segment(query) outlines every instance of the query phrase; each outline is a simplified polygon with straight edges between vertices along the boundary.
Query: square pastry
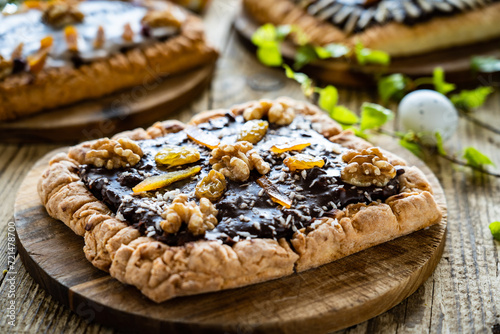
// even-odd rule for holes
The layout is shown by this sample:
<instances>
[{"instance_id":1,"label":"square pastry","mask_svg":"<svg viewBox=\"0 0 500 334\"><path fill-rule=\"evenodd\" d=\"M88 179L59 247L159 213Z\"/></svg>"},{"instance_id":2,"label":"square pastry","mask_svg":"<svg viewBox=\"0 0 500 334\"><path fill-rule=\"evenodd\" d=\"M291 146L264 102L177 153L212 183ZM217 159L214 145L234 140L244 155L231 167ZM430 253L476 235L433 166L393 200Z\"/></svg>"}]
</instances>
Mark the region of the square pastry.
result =
<instances>
[{"instance_id":1,"label":"square pastry","mask_svg":"<svg viewBox=\"0 0 500 334\"><path fill-rule=\"evenodd\" d=\"M85 239L84 252L90 263L124 283L136 286L144 295L157 302L176 297L239 287L281 277L316 267L440 222L442 215L432 194L431 186L418 168L407 165L402 159L355 136L349 131L343 131L338 124L313 105L285 98L255 101L224 110L205 111L194 117L187 125L174 120L158 123L147 129L137 129L106 138L83 143L53 157L48 168L39 180L38 193L49 215L60 220Z\"/></svg>"}]
</instances>

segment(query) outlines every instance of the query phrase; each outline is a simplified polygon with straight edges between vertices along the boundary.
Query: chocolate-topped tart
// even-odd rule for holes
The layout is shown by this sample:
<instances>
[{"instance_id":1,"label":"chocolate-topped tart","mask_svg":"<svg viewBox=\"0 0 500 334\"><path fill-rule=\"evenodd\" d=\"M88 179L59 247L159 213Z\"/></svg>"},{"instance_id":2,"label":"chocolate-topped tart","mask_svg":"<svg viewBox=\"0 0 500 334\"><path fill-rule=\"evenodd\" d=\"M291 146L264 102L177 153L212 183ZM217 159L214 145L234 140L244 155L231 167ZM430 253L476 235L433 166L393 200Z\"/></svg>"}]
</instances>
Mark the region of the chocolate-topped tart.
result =
<instances>
[{"instance_id":1,"label":"chocolate-topped tart","mask_svg":"<svg viewBox=\"0 0 500 334\"><path fill-rule=\"evenodd\" d=\"M487 41L500 37L500 1L496 0L277 0L273 1L243 0L244 6L247 13L261 24L270 23L277 25L292 24L299 26L306 34L313 44L322 45L333 43L344 43L351 45L361 42L365 47L386 51L393 56L409 56L426 53L437 50Z\"/></svg>"},{"instance_id":2,"label":"chocolate-topped tart","mask_svg":"<svg viewBox=\"0 0 500 334\"><path fill-rule=\"evenodd\" d=\"M92 264L124 283L134 285L153 301L160 302L175 297L238 287L277 278L313 268L439 222L442 215L433 197L430 185L420 170L406 165L402 159L355 136L341 127L313 105L286 98L254 101L228 109L201 112L186 125L177 121L159 122L146 130L138 129L107 138L82 143L52 158L38 185L39 195L50 216L62 221L85 240L84 253Z\"/></svg>"},{"instance_id":3,"label":"chocolate-topped tart","mask_svg":"<svg viewBox=\"0 0 500 334\"><path fill-rule=\"evenodd\" d=\"M56 1L46 2L32 2L38 6L16 14L0 16L0 120L9 120L38 112L44 109L54 108L90 98L97 98L124 88L148 84L159 77L183 72L202 65L214 62L218 53L206 43L201 20L180 7L166 2L152 1L144 2L104 1L63 2Z\"/></svg>"}]
</instances>

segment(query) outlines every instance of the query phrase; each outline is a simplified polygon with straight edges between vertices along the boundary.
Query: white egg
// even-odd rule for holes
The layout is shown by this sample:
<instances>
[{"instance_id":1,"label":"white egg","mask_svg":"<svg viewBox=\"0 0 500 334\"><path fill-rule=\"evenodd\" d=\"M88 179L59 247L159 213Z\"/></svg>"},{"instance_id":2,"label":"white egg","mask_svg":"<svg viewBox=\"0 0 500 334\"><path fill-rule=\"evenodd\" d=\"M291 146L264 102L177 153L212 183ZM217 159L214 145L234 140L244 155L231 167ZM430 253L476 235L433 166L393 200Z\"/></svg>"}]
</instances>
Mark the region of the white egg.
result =
<instances>
[{"instance_id":1,"label":"white egg","mask_svg":"<svg viewBox=\"0 0 500 334\"><path fill-rule=\"evenodd\" d=\"M448 98L442 94L432 90L417 90L406 95L401 101L398 108L398 118L399 128L404 131L412 130L416 133L421 134L424 144L433 145L436 143L435 138L435 133L439 132L444 140L448 139L455 133L458 123L458 114L454 106Z\"/></svg>"}]
</instances>

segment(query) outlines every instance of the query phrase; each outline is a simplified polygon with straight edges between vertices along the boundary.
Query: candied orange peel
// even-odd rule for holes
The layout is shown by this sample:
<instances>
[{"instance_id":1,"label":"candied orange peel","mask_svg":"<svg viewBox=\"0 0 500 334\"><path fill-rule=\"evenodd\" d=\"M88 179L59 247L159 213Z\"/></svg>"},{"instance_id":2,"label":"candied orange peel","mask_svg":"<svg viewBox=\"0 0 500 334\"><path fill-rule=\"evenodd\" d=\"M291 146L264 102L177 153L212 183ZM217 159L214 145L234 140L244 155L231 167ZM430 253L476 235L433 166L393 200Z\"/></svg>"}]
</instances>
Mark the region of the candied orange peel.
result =
<instances>
[{"instance_id":1,"label":"candied orange peel","mask_svg":"<svg viewBox=\"0 0 500 334\"><path fill-rule=\"evenodd\" d=\"M40 43L40 47L41 49L45 49L51 47L53 44L53 37L49 35L41 39Z\"/></svg>"},{"instance_id":2,"label":"candied orange peel","mask_svg":"<svg viewBox=\"0 0 500 334\"><path fill-rule=\"evenodd\" d=\"M211 149L215 149L220 143L220 139L215 136L206 132L202 131L202 130L195 126L190 126L185 129L185 133L186 133L189 139L200 145L205 146Z\"/></svg>"},{"instance_id":3,"label":"candied orange peel","mask_svg":"<svg viewBox=\"0 0 500 334\"><path fill-rule=\"evenodd\" d=\"M140 192L154 190L165 187L173 183L190 177L195 175L200 172L201 168L200 166L196 166L184 170L176 171L163 174L147 178L138 184L132 189L135 194Z\"/></svg>"},{"instance_id":4,"label":"candied orange peel","mask_svg":"<svg viewBox=\"0 0 500 334\"><path fill-rule=\"evenodd\" d=\"M212 169L197 185L195 190L195 194L197 198L207 198L211 201L214 202L221 198L225 191L227 183L223 174L217 171Z\"/></svg>"},{"instance_id":5,"label":"candied orange peel","mask_svg":"<svg viewBox=\"0 0 500 334\"><path fill-rule=\"evenodd\" d=\"M302 170L309 169L316 167L320 168L324 166L325 162L322 158L316 157L306 154L299 154L287 158L282 162L288 167L291 172L298 170Z\"/></svg>"},{"instance_id":6,"label":"candied orange peel","mask_svg":"<svg viewBox=\"0 0 500 334\"><path fill-rule=\"evenodd\" d=\"M290 142L292 143L277 144L272 146L270 149L272 153L279 154L291 151L300 151L307 147L311 145L311 143L307 142Z\"/></svg>"},{"instance_id":7,"label":"candied orange peel","mask_svg":"<svg viewBox=\"0 0 500 334\"><path fill-rule=\"evenodd\" d=\"M95 40L94 38L93 46L95 49L99 49L103 47L105 42L105 32L103 27L101 26L99 26L97 30Z\"/></svg>"},{"instance_id":8,"label":"candied orange peel","mask_svg":"<svg viewBox=\"0 0 500 334\"><path fill-rule=\"evenodd\" d=\"M286 208L290 208L292 204L292 200L285 195L281 193L277 187L265 176L263 176L258 179L257 178L257 182L264 190L269 196L273 202L277 203L281 205Z\"/></svg>"},{"instance_id":9,"label":"candied orange peel","mask_svg":"<svg viewBox=\"0 0 500 334\"><path fill-rule=\"evenodd\" d=\"M267 132L269 125L268 121L262 120L250 120L245 123L242 127L238 136L237 141L247 141L253 144L257 144L261 140L263 139Z\"/></svg>"},{"instance_id":10,"label":"candied orange peel","mask_svg":"<svg viewBox=\"0 0 500 334\"><path fill-rule=\"evenodd\" d=\"M27 57L27 60L29 67L30 72L36 74L38 73L44 68L45 64L48 54L48 50L47 49L43 49L32 55Z\"/></svg>"},{"instance_id":11,"label":"candied orange peel","mask_svg":"<svg viewBox=\"0 0 500 334\"><path fill-rule=\"evenodd\" d=\"M24 43L20 42L17 46L13 51L11 54L11 59L13 60L18 59L22 59L22 55L24 46Z\"/></svg>"},{"instance_id":12,"label":"candied orange peel","mask_svg":"<svg viewBox=\"0 0 500 334\"><path fill-rule=\"evenodd\" d=\"M65 27L64 32L65 37L68 48L71 52L77 52L78 50L78 34L77 29L73 26L70 25Z\"/></svg>"},{"instance_id":13,"label":"candied orange peel","mask_svg":"<svg viewBox=\"0 0 500 334\"><path fill-rule=\"evenodd\" d=\"M134 38L134 32L131 27L130 23L126 23L124 26L122 36L123 40L127 41L128 42L132 42Z\"/></svg>"},{"instance_id":14,"label":"candied orange peel","mask_svg":"<svg viewBox=\"0 0 500 334\"><path fill-rule=\"evenodd\" d=\"M199 152L196 148L192 147L184 146L169 146L162 149L157 153L155 157L155 161L159 164L171 167L192 163L193 163L199 160L201 156Z\"/></svg>"}]
</instances>

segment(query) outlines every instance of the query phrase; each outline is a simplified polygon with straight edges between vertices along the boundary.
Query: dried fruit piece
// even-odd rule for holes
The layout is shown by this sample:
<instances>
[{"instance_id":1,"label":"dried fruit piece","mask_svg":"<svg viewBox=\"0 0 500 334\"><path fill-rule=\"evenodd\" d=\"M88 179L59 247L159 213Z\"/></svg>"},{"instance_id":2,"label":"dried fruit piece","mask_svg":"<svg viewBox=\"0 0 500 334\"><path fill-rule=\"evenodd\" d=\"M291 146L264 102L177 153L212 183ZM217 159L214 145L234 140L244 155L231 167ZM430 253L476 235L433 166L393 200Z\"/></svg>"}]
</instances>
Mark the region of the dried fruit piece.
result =
<instances>
[{"instance_id":1,"label":"dried fruit piece","mask_svg":"<svg viewBox=\"0 0 500 334\"><path fill-rule=\"evenodd\" d=\"M245 123L242 127L237 140L240 141L247 141L253 144L257 144L261 140L263 139L267 132L269 125L268 121L262 120L250 120Z\"/></svg>"},{"instance_id":2,"label":"dried fruit piece","mask_svg":"<svg viewBox=\"0 0 500 334\"><path fill-rule=\"evenodd\" d=\"M98 49L102 48L105 42L105 32L102 26L99 26L97 31L95 39L93 43L93 47L96 49Z\"/></svg>"},{"instance_id":3,"label":"dried fruit piece","mask_svg":"<svg viewBox=\"0 0 500 334\"><path fill-rule=\"evenodd\" d=\"M221 198L224 193L227 184L225 178L223 174L217 171L212 169L197 185L195 190L195 194L197 198L207 197L210 201L214 202Z\"/></svg>"},{"instance_id":4,"label":"dried fruit piece","mask_svg":"<svg viewBox=\"0 0 500 334\"><path fill-rule=\"evenodd\" d=\"M130 23L126 23L124 26L124 29L122 35L123 40L127 41L128 42L132 42L134 37L134 32L131 27Z\"/></svg>"},{"instance_id":5,"label":"dried fruit piece","mask_svg":"<svg viewBox=\"0 0 500 334\"><path fill-rule=\"evenodd\" d=\"M197 162L200 158L200 154L198 150L193 147L181 146L170 146L164 148L157 153L155 157L155 161L159 164L165 165L169 167L177 166Z\"/></svg>"},{"instance_id":6,"label":"dried fruit piece","mask_svg":"<svg viewBox=\"0 0 500 334\"><path fill-rule=\"evenodd\" d=\"M264 190L269 196L273 202L275 202L281 205L286 208L290 208L292 204L292 200L285 195L281 193L277 187L265 176L263 176L258 179L257 178L257 182Z\"/></svg>"},{"instance_id":7,"label":"dried fruit piece","mask_svg":"<svg viewBox=\"0 0 500 334\"><path fill-rule=\"evenodd\" d=\"M22 59L22 54L24 46L24 43L20 42L16 48L15 48L11 54L11 59L14 60L18 59Z\"/></svg>"},{"instance_id":8,"label":"dried fruit piece","mask_svg":"<svg viewBox=\"0 0 500 334\"><path fill-rule=\"evenodd\" d=\"M194 126L190 126L185 129L186 134L189 138L195 142L200 145L205 146L211 149L214 149L219 145L220 141L218 138L211 134L205 132L199 129L198 127Z\"/></svg>"},{"instance_id":9,"label":"dried fruit piece","mask_svg":"<svg viewBox=\"0 0 500 334\"><path fill-rule=\"evenodd\" d=\"M53 37L49 35L41 39L40 44L40 49L43 49L51 47L53 44Z\"/></svg>"},{"instance_id":10,"label":"dried fruit piece","mask_svg":"<svg viewBox=\"0 0 500 334\"><path fill-rule=\"evenodd\" d=\"M316 157L306 154L297 154L297 155L289 157L284 160L284 164L289 168L291 172L293 172L298 169L300 170L309 169L316 167L323 167L325 163L322 158Z\"/></svg>"},{"instance_id":11,"label":"dried fruit piece","mask_svg":"<svg viewBox=\"0 0 500 334\"><path fill-rule=\"evenodd\" d=\"M68 46L68 50L72 52L78 52L78 34L77 29L73 26L66 26L64 30L64 31L66 42Z\"/></svg>"},{"instance_id":12,"label":"dried fruit piece","mask_svg":"<svg viewBox=\"0 0 500 334\"><path fill-rule=\"evenodd\" d=\"M40 72L44 67L48 54L48 50L47 48L39 50L36 54L27 57L27 61L29 66L29 69L31 73L36 74Z\"/></svg>"},{"instance_id":13,"label":"dried fruit piece","mask_svg":"<svg viewBox=\"0 0 500 334\"><path fill-rule=\"evenodd\" d=\"M147 178L141 182L132 189L134 193L153 190L161 188L169 185L173 183L190 177L200 172L201 168L200 166L196 166L184 170L176 171L163 174Z\"/></svg>"},{"instance_id":14,"label":"dried fruit piece","mask_svg":"<svg viewBox=\"0 0 500 334\"><path fill-rule=\"evenodd\" d=\"M311 145L311 143L305 142L290 142L292 143L279 144L273 145L270 149L272 153L279 154L290 151L300 151L307 147Z\"/></svg>"}]
</instances>

